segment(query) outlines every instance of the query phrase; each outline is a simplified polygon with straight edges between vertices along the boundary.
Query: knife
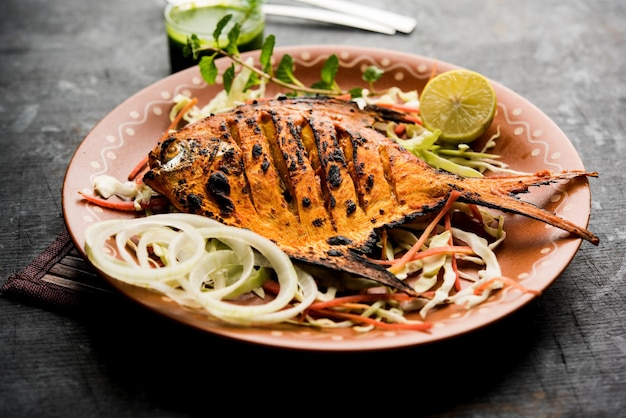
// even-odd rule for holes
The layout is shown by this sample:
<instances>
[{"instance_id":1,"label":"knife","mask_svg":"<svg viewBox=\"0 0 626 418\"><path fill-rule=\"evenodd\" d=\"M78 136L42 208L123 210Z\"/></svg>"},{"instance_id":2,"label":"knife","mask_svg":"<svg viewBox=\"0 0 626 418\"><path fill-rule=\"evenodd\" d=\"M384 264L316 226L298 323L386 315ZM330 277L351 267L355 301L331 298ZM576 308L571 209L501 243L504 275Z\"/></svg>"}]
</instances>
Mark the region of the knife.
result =
<instances>
[{"instance_id":1,"label":"knife","mask_svg":"<svg viewBox=\"0 0 626 418\"><path fill-rule=\"evenodd\" d=\"M375 22L379 24L392 27L396 30L405 33L409 33L413 31L416 25L416 19L411 17L364 5L356 4L357 3L341 0L295 0L295 1L311 5L361 18Z\"/></svg>"},{"instance_id":2,"label":"knife","mask_svg":"<svg viewBox=\"0 0 626 418\"><path fill-rule=\"evenodd\" d=\"M304 19L356 28L369 31L392 35L396 33L395 29L387 24L383 24L372 20L328 9L324 9L272 4L265 4L262 6L264 14Z\"/></svg>"}]
</instances>

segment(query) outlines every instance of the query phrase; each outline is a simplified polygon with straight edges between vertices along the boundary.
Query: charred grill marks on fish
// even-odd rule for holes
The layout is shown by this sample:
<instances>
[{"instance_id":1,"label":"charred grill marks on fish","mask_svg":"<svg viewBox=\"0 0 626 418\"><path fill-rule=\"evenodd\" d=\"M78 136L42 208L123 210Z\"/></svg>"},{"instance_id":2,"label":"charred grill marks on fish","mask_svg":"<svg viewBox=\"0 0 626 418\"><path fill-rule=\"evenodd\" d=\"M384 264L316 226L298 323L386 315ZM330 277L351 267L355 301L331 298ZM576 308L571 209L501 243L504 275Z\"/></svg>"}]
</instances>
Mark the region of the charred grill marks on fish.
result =
<instances>
[{"instance_id":1,"label":"charred grill marks on fish","mask_svg":"<svg viewBox=\"0 0 626 418\"><path fill-rule=\"evenodd\" d=\"M397 225L441 208L453 189L461 192L460 200L531 217L553 225L596 244L599 240L590 232L514 196L527 190L531 186L597 174L588 172L538 173L533 175L488 177L480 179L461 178L430 167L373 127L376 122L387 120L405 121L403 114L379 108L360 110L354 103L333 99L295 98L243 105L233 111L212 116L185 127L157 146L149 155L151 170L144 176L147 184L170 199L179 210L208 216L226 224L250 229L273 240L293 259L359 275L412 293L412 289L383 268L367 261L364 255L373 251L376 228Z\"/></svg>"}]
</instances>

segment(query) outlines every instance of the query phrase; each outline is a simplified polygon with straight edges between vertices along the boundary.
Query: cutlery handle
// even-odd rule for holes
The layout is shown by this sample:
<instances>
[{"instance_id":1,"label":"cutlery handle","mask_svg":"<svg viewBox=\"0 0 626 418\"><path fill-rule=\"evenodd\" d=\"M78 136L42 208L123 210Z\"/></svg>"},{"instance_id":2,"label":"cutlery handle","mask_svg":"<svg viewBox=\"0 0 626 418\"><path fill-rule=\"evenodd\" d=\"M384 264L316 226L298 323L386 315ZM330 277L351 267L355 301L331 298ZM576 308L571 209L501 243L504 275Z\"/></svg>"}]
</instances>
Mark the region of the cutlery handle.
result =
<instances>
[{"instance_id":1,"label":"cutlery handle","mask_svg":"<svg viewBox=\"0 0 626 418\"><path fill-rule=\"evenodd\" d=\"M370 20L329 10L304 7L269 4L263 4L263 12L267 15L273 15L303 19L316 21L326 23L330 23L345 26L391 35L396 33L395 29L388 25L381 24Z\"/></svg>"},{"instance_id":2,"label":"cutlery handle","mask_svg":"<svg viewBox=\"0 0 626 418\"><path fill-rule=\"evenodd\" d=\"M384 25L392 27L396 30L405 33L409 33L413 31L416 25L416 19L406 16L380 9L343 0L295 0L299 2L339 12L369 20Z\"/></svg>"}]
</instances>

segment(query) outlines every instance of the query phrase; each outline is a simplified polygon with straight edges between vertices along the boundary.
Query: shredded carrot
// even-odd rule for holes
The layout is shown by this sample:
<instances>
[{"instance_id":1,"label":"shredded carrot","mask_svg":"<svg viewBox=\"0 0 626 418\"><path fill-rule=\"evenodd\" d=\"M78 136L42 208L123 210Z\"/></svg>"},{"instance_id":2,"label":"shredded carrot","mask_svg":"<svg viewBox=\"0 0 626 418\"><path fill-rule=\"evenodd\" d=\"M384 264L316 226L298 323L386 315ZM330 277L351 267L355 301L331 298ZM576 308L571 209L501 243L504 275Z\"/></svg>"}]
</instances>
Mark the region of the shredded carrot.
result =
<instances>
[{"instance_id":1,"label":"shredded carrot","mask_svg":"<svg viewBox=\"0 0 626 418\"><path fill-rule=\"evenodd\" d=\"M407 114L406 116L405 114L405 119L409 121L415 123L413 124L420 125L420 127L423 123L421 119L412 115Z\"/></svg>"},{"instance_id":2,"label":"shredded carrot","mask_svg":"<svg viewBox=\"0 0 626 418\"><path fill-rule=\"evenodd\" d=\"M454 256L451 260L452 269L455 274L455 281L454 286L456 291L460 291L461 289L460 274L457 265L456 259ZM453 240L451 230L452 228L450 212L447 212L445 216L444 221L445 229L450 232L449 245L453 246Z\"/></svg>"},{"instance_id":3,"label":"shredded carrot","mask_svg":"<svg viewBox=\"0 0 626 418\"><path fill-rule=\"evenodd\" d=\"M373 302L383 300L387 300L406 301L411 299L412 297L403 293L369 293L365 294L361 294L338 297L328 301L320 302L316 302L311 305L309 309L319 310L331 307L335 307L351 303L366 302Z\"/></svg>"},{"instance_id":4,"label":"shredded carrot","mask_svg":"<svg viewBox=\"0 0 626 418\"><path fill-rule=\"evenodd\" d=\"M349 101L350 100L352 99L352 95L350 93L346 93L341 95L335 96L336 99Z\"/></svg>"},{"instance_id":5,"label":"shredded carrot","mask_svg":"<svg viewBox=\"0 0 626 418\"><path fill-rule=\"evenodd\" d=\"M263 284L262 283L262 288L266 291L272 294L276 295L280 292L280 287L279 283L273 280L265 280Z\"/></svg>"},{"instance_id":6,"label":"shredded carrot","mask_svg":"<svg viewBox=\"0 0 626 418\"><path fill-rule=\"evenodd\" d=\"M475 204L469 204L469 208L471 212L473 217L479 221L480 223L484 223L482 215L477 205Z\"/></svg>"},{"instance_id":7,"label":"shredded carrot","mask_svg":"<svg viewBox=\"0 0 626 418\"><path fill-rule=\"evenodd\" d=\"M393 103L379 102L381 103L376 103L377 106L382 107L407 113L419 113L419 108L418 106L402 104L400 103Z\"/></svg>"},{"instance_id":8,"label":"shredded carrot","mask_svg":"<svg viewBox=\"0 0 626 418\"><path fill-rule=\"evenodd\" d=\"M385 256L385 249L387 245L388 240L388 236L387 229L385 228L383 228L381 232L381 249L382 247L381 256L381 260L384 260Z\"/></svg>"},{"instance_id":9,"label":"shredded carrot","mask_svg":"<svg viewBox=\"0 0 626 418\"><path fill-rule=\"evenodd\" d=\"M507 277L501 276L502 277L497 277L486 281L474 289L474 294L479 295L490 286L495 282L499 281L504 283L510 286L518 289L525 293L530 293L536 295L540 295L541 291L536 290L527 288L522 285L516 281L512 279Z\"/></svg>"},{"instance_id":10,"label":"shredded carrot","mask_svg":"<svg viewBox=\"0 0 626 418\"><path fill-rule=\"evenodd\" d=\"M468 254L466 255L475 254L471 247L467 246L450 245L444 246L431 248L417 252L409 261L413 261L436 255L451 254ZM370 262L381 265L394 265L397 260L381 260L371 259Z\"/></svg>"},{"instance_id":11,"label":"shredded carrot","mask_svg":"<svg viewBox=\"0 0 626 418\"><path fill-rule=\"evenodd\" d=\"M405 134L406 130L406 125L402 123L401 124L397 124L394 128L394 133L398 136L400 137Z\"/></svg>"},{"instance_id":12,"label":"shredded carrot","mask_svg":"<svg viewBox=\"0 0 626 418\"><path fill-rule=\"evenodd\" d=\"M136 178L139 174L142 171L147 167L148 163L148 155L146 154L140 161L131 171L128 176L128 180L132 180Z\"/></svg>"},{"instance_id":13,"label":"shredded carrot","mask_svg":"<svg viewBox=\"0 0 626 418\"><path fill-rule=\"evenodd\" d=\"M429 236L443 216L449 211L453 203L460 197L460 192L456 190L453 190L443 208L434 218L428 226L427 226L418 240L401 258L395 260L395 262L390 269L392 273L397 273L405 266L407 262L411 261L426 241Z\"/></svg>"},{"instance_id":14,"label":"shredded carrot","mask_svg":"<svg viewBox=\"0 0 626 418\"><path fill-rule=\"evenodd\" d=\"M198 103L198 98L192 98L188 104L184 107L181 110L172 121L168 127L164 132L158 142L164 141L169 135L171 130L175 130L182 119L187 112L194 106ZM148 162L148 155L146 154L128 175L128 180L132 180L147 166Z\"/></svg>"},{"instance_id":15,"label":"shredded carrot","mask_svg":"<svg viewBox=\"0 0 626 418\"><path fill-rule=\"evenodd\" d=\"M340 312L330 309L322 309L320 310L316 310L316 313L324 316L350 320L356 323L361 323L374 326L381 329L394 330L404 330L427 331L434 325L428 322L410 323L390 323L359 315L345 312Z\"/></svg>"},{"instance_id":16,"label":"shredded carrot","mask_svg":"<svg viewBox=\"0 0 626 418\"><path fill-rule=\"evenodd\" d=\"M87 201L100 207L110 209L122 211L137 211L133 201L113 201L84 193L79 191L78 193ZM165 197L157 198L152 198L148 203L140 202L140 208L145 209L158 208L167 206L169 202Z\"/></svg>"}]
</instances>

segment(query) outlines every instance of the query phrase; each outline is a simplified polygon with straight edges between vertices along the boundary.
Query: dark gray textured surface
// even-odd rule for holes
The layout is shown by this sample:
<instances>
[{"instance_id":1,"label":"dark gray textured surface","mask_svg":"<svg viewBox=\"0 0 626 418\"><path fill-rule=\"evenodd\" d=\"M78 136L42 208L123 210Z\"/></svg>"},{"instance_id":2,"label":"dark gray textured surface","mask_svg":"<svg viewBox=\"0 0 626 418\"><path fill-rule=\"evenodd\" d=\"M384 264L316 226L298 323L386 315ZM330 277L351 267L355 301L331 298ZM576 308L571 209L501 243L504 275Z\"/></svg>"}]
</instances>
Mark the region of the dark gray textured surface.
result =
<instances>
[{"instance_id":1,"label":"dark gray textured surface","mask_svg":"<svg viewBox=\"0 0 626 418\"><path fill-rule=\"evenodd\" d=\"M434 1L362 1L418 17L418 28L410 35L388 36L271 18L266 33L276 34L278 46L304 44L348 44L389 48L433 57L481 72L517 92L538 106L563 129L578 150L587 168L600 171L600 179L591 179L592 213L590 228L602 238L598 247L584 243L571 265L542 296L517 313L483 330L446 342L387 353L319 354L275 350L226 341L173 324L121 300L117 306L95 306L80 313L54 312L0 297L0 417L83 417L88 416L177 417L210 415L225 408L281 411L331 413L334 402L352 411L372 404L388 414L415 410L414 415L504 417L626 417L626 274L624 206L626 188L623 168L626 146L626 3L617 1ZM0 6L0 246L0 281L29 264L63 229L61 190L64 173L72 154L89 130L123 100L169 73L162 19L163 1L4 0Z\"/></svg>"}]
</instances>

